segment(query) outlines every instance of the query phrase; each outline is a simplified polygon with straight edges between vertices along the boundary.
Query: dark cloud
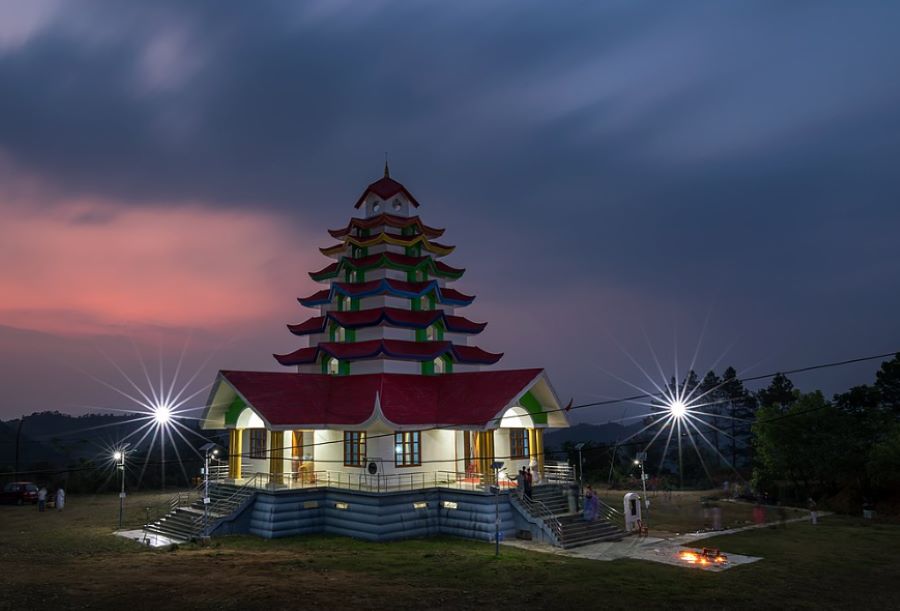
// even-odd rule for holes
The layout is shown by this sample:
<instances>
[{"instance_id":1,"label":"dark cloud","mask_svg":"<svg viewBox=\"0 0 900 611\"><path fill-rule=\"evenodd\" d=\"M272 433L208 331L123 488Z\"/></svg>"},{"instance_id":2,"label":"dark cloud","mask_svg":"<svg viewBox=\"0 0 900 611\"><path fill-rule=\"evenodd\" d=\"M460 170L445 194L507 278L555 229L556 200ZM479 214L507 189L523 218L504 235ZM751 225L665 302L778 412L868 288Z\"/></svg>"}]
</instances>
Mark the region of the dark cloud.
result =
<instances>
[{"instance_id":1,"label":"dark cloud","mask_svg":"<svg viewBox=\"0 0 900 611\"><path fill-rule=\"evenodd\" d=\"M341 225L360 189L377 175L383 152L389 150L395 175L420 196L427 221L448 227L448 241L460 246L453 262L470 268L462 288L488 294L494 316L504 306L526 309L536 293L604 302L605 294L629 295L610 304L641 302L645 318L688 319L694 327L713 303L724 336L733 328L751 329L736 359L770 358L786 342L785 367L824 356L900 348L898 305L900 185L894 166L900 155L900 52L894 31L900 9L891 3L765 2L736 6L717 3L610 3L454 3L108 2L66 4L0 53L0 150L6 165L40 178L45 188L69 196L101 196L128 205L201 201L224 207L264 206L310 226ZM587 392L589 347L553 352L576 392ZM568 325L629 330L625 310L578 308ZM491 323L507 352L531 350L520 329L503 320Z\"/></svg>"}]
</instances>

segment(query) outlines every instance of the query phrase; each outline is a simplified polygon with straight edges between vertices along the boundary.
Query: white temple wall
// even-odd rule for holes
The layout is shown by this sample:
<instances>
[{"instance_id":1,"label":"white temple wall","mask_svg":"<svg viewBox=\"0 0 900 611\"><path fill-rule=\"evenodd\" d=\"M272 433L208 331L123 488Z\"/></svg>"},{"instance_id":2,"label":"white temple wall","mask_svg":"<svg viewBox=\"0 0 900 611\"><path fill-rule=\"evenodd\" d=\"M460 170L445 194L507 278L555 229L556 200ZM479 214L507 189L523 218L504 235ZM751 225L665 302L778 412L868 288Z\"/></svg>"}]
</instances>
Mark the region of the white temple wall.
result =
<instances>
[{"instance_id":1,"label":"white temple wall","mask_svg":"<svg viewBox=\"0 0 900 611\"><path fill-rule=\"evenodd\" d=\"M346 468L343 465L343 432L331 430L315 430L313 433L313 446L312 450L316 471L342 471Z\"/></svg>"}]
</instances>

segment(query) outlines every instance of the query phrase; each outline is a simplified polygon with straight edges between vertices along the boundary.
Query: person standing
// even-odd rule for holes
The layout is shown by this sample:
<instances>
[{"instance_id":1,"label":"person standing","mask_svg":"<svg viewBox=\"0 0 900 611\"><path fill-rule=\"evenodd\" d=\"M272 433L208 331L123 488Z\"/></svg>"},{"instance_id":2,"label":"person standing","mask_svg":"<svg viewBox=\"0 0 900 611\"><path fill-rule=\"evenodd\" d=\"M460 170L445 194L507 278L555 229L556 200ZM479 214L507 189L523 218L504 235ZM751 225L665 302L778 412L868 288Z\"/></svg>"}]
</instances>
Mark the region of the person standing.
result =
<instances>
[{"instance_id":1,"label":"person standing","mask_svg":"<svg viewBox=\"0 0 900 611\"><path fill-rule=\"evenodd\" d=\"M65 493L64 489L60 486L56 492L55 506L57 511L61 511L64 507L65 501Z\"/></svg>"},{"instance_id":2,"label":"person standing","mask_svg":"<svg viewBox=\"0 0 900 611\"><path fill-rule=\"evenodd\" d=\"M807 506L810 512L810 518L813 525L817 524L818 517L817 506L814 500L810 496L807 502Z\"/></svg>"},{"instance_id":3,"label":"person standing","mask_svg":"<svg viewBox=\"0 0 900 611\"><path fill-rule=\"evenodd\" d=\"M592 485L587 485L585 492L584 499L583 519L586 521L591 522L596 519L598 511L598 500L596 495L591 486Z\"/></svg>"},{"instance_id":4,"label":"person standing","mask_svg":"<svg viewBox=\"0 0 900 611\"><path fill-rule=\"evenodd\" d=\"M530 468L527 468L524 473L525 477L525 495L530 501L532 498L532 493L533 479L532 474Z\"/></svg>"},{"instance_id":5,"label":"person standing","mask_svg":"<svg viewBox=\"0 0 900 611\"><path fill-rule=\"evenodd\" d=\"M41 486L38 492L38 509L40 513L45 511L48 492L45 486Z\"/></svg>"}]
</instances>

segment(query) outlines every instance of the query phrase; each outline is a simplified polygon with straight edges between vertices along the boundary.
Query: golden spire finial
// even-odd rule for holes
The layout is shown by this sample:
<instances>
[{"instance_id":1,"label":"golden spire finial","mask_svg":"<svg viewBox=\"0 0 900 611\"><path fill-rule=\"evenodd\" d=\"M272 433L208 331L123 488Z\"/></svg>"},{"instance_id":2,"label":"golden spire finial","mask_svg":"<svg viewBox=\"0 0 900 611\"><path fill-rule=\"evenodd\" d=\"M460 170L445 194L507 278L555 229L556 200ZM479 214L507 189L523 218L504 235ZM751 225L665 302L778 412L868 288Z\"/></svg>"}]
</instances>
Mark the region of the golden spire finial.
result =
<instances>
[{"instance_id":1,"label":"golden spire finial","mask_svg":"<svg viewBox=\"0 0 900 611\"><path fill-rule=\"evenodd\" d=\"M384 178L390 178L390 175L388 163L388 155L386 151L385 154Z\"/></svg>"}]
</instances>

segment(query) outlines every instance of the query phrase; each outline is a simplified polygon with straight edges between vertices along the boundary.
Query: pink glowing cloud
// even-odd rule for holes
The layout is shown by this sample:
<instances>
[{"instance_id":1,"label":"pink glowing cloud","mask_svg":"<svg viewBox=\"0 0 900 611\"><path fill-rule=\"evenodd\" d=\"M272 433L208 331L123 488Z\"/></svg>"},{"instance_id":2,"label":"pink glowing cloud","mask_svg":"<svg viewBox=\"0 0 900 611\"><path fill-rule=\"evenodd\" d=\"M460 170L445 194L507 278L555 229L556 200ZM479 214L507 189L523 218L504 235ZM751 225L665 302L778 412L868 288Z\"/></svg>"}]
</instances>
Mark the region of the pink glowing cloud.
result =
<instances>
[{"instance_id":1,"label":"pink glowing cloud","mask_svg":"<svg viewBox=\"0 0 900 611\"><path fill-rule=\"evenodd\" d=\"M294 310L293 297L313 287L303 272L317 266L317 255L285 220L270 212L221 210L199 204L179 207L156 206L124 207L102 202L73 202L43 206L30 206L0 201L0 261L0 325L65 333L104 333L119 327L185 327L207 329L270 318L275 321L289 318Z\"/></svg>"}]
</instances>

